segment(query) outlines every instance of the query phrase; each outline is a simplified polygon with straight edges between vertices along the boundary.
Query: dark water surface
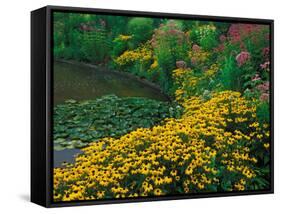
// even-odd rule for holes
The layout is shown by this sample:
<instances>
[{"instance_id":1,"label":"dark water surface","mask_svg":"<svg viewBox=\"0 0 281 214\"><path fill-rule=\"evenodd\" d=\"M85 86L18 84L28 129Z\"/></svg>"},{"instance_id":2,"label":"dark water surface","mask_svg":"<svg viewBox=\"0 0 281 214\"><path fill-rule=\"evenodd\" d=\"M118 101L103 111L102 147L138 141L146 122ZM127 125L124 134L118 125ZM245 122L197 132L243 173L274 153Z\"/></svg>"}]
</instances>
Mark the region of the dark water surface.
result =
<instances>
[{"instance_id":1,"label":"dark water surface","mask_svg":"<svg viewBox=\"0 0 281 214\"><path fill-rule=\"evenodd\" d=\"M66 162L69 163L73 163L76 155L80 154L83 152L79 149L63 149L65 150L57 151L54 150L54 167L60 167L62 163Z\"/></svg>"},{"instance_id":2,"label":"dark water surface","mask_svg":"<svg viewBox=\"0 0 281 214\"><path fill-rule=\"evenodd\" d=\"M144 83L136 79L131 78L124 75L113 72L107 71L103 69L97 69L86 66L60 62L54 62L54 105L59 104L63 102L68 99L80 100L95 99L104 95L114 94L120 97L144 97L157 100L167 101L167 97L160 91L155 88L151 87Z\"/></svg>"},{"instance_id":3,"label":"dark water surface","mask_svg":"<svg viewBox=\"0 0 281 214\"><path fill-rule=\"evenodd\" d=\"M120 97L143 97L163 101L167 101L168 97L164 95L161 91L146 84L136 79L120 74L102 69L98 69L86 66L54 61L54 105L60 104L69 99L79 100L84 100L95 99L104 95L114 94ZM73 163L75 154L83 153L78 149L65 149L61 151L54 151L54 167L60 167L63 162Z\"/></svg>"}]
</instances>

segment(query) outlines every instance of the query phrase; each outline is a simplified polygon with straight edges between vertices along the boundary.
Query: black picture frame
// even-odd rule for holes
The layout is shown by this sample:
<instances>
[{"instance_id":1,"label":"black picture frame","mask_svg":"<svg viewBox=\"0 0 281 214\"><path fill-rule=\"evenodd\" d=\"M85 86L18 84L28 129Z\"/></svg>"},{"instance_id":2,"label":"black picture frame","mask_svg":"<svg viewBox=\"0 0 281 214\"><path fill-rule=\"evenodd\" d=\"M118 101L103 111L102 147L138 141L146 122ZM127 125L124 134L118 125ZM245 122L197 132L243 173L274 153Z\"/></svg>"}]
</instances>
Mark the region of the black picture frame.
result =
<instances>
[{"instance_id":1,"label":"black picture frame","mask_svg":"<svg viewBox=\"0 0 281 214\"><path fill-rule=\"evenodd\" d=\"M42 206L47 207L79 206L84 205L117 203L136 202L183 199L200 198L249 195L274 193L274 97L274 25L274 21L267 19L256 19L228 17L193 15L165 13L115 10L56 6L47 6L31 12L31 201ZM271 144L270 148L271 182L269 189L256 191L206 193L171 196L149 197L144 198L122 199L99 200L89 201L52 202L52 184L53 154L52 133L53 93L53 77L52 73L53 61L53 55L52 51L53 43L52 37L53 31L53 20L52 16L53 12L89 13L109 15L152 17L160 17L178 19L200 20L221 22L242 23L265 24L270 26L270 116Z\"/></svg>"}]
</instances>

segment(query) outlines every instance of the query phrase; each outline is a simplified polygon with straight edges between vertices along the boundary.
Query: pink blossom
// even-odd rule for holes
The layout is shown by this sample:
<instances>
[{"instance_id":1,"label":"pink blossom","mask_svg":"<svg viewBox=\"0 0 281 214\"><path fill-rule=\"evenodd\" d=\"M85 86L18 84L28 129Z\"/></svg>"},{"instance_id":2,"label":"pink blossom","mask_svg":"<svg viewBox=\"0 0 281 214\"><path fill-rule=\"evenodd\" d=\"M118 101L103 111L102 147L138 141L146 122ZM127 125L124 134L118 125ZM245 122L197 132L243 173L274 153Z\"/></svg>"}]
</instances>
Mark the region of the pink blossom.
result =
<instances>
[{"instance_id":1,"label":"pink blossom","mask_svg":"<svg viewBox=\"0 0 281 214\"><path fill-rule=\"evenodd\" d=\"M243 38L248 35L254 33L252 32L257 32L261 27L260 25L252 24L232 24L229 29L228 32L228 36L229 34L232 43L240 42L242 38Z\"/></svg>"},{"instance_id":2,"label":"pink blossom","mask_svg":"<svg viewBox=\"0 0 281 214\"><path fill-rule=\"evenodd\" d=\"M241 42L240 44L240 48L241 50L245 50L246 49L245 44Z\"/></svg>"},{"instance_id":3,"label":"pink blossom","mask_svg":"<svg viewBox=\"0 0 281 214\"><path fill-rule=\"evenodd\" d=\"M269 93L263 93L262 95L261 93L260 100L263 101L269 101Z\"/></svg>"},{"instance_id":4,"label":"pink blossom","mask_svg":"<svg viewBox=\"0 0 281 214\"><path fill-rule=\"evenodd\" d=\"M178 61L176 61L176 67L179 68L186 68L186 62L182 60Z\"/></svg>"},{"instance_id":5,"label":"pink blossom","mask_svg":"<svg viewBox=\"0 0 281 214\"><path fill-rule=\"evenodd\" d=\"M239 67L246 63L250 58L250 53L245 51L243 51L236 56L236 60L238 64Z\"/></svg>"},{"instance_id":6,"label":"pink blossom","mask_svg":"<svg viewBox=\"0 0 281 214\"><path fill-rule=\"evenodd\" d=\"M229 40L232 44L236 44L240 45L240 49L243 50L245 50L245 38L250 39L250 41L254 43L255 44L259 41L259 37L256 36L259 35L264 34L263 31L266 27L267 26L255 24L231 24L231 25L229 28L227 35Z\"/></svg>"},{"instance_id":7,"label":"pink blossom","mask_svg":"<svg viewBox=\"0 0 281 214\"><path fill-rule=\"evenodd\" d=\"M192 65L196 65L197 61L195 57L191 57L191 63Z\"/></svg>"},{"instance_id":8,"label":"pink blossom","mask_svg":"<svg viewBox=\"0 0 281 214\"><path fill-rule=\"evenodd\" d=\"M199 52L201 50L200 46L199 46L196 44L195 43L192 47L192 50L195 52Z\"/></svg>"},{"instance_id":9,"label":"pink blossom","mask_svg":"<svg viewBox=\"0 0 281 214\"><path fill-rule=\"evenodd\" d=\"M235 43L241 40L240 33L239 25L235 24L232 24L229 29L228 32L230 38L233 44L234 43Z\"/></svg>"},{"instance_id":10,"label":"pink blossom","mask_svg":"<svg viewBox=\"0 0 281 214\"><path fill-rule=\"evenodd\" d=\"M270 48L268 47L266 47L262 49L262 53L263 57L265 57L267 60L269 58L270 50Z\"/></svg>"},{"instance_id":11,"label":"pink blossom","mask_svg":"<svg viewBox=\"0 0 281 214\"><path fill-rule=\"evenodd\" d=\"M271 62L267 61L262 64L260 64L261 69L268 70L269 70L270 63Z\"/></svg>"},{"instance_id":12,"label":"pink blossom","mask_svg":"<svg viewBox=\"0 0 281 214\"><path fill-rule=\"evenodd\" d=\"M262 80L261 79L259 75L259 74L255 74L254 78L253 76L251 80L254 81Z\"/></svg>"},{"instance_id":13,"label":"pink blossom","mask_svg":"<svg viewBox=\"0 0 281 214\"><path fill-rule=\"evenodd\" d=\"M225 48L224 44L219 44L218 46L214 48L214 51L218 52L222 52Z\"/></svg>"},{"instance_id":14,"label":"pink blossom","mask_svg":"<svg viewBox=\"0 0 281 214\"><path fill-rule=\"evenodd\" d=\"M186 41L189 42L190 40L190 32L187 32L185 33L186 37Z\"/></svg>"},{"instance_id":15,"label":"pink blossom","mask_svg":"<svg viewBox=\"0 0 281 214\"><path fill-rule=\"evenodd\" d=\"M226 36L222 34L222 36L221 34L219 38L221 42L225 42L226 40Z\"/></svg>"},{"instance_id":16,"label":"pink blossom","mask_svg":"<svg viewBox=\"0 0 281 214\"><path fill-rule=\"evenodd\" d=\"M255 87L262 93L267 93L269 90L269 81L264 82L263 84L259 84L258 86Z\"/></svg>"}]
</instances>

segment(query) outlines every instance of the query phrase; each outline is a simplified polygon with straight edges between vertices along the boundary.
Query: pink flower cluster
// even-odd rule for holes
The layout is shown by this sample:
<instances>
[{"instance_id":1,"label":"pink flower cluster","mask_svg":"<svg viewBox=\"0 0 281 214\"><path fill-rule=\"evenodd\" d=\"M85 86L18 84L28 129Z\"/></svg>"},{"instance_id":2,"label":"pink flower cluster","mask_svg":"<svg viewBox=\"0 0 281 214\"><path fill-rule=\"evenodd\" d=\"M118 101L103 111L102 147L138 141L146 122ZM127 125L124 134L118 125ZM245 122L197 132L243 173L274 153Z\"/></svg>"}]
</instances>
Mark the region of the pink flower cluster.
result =
<instances>
[{"instance_id":1,"label":"pink flower cluster","mask_svg":"<svg viewBox=\"0 0 281 214\"><path fill-rule=\"evenodd\" d=\"M229 29L228 32L228 34L232 43L234 43L241 42L241 40L246 36L250 36L248 35L260 29L260 26L255 24L232 24Z\"/></svg>"},{"instance_id":2,"label":"pink flower cluster","mask_svg":"<svg viewBox=\"0 0 281 214\"><path fill-rule=\"evenodd\" d=\"M188 41L188 36L185 35L183 31L182 32L178 26L177 26L175 22L171 21L166 24L167 25L161 24L160 27L158 29L154 30L154 33L152 37L151 43L154 48L156 48L160 46L161 44L161 42L168 42L172 40L178 41L177 42L178 45L182 45L183 43Z\"/></svg>"},{"instance_id":3,"label":"pink flower cluster","mask_svg":"<svg viewBox=\"0 0 281 214\"><path fill-rule=\"evenodd\" d=\"M195 57L191 57L191 63L192 65L196 65L197 63L197 61Z\"/></svg>"},{"instance_id":4,"label":"pink flower cluster","mask_svg":"<svg viewBox=\"0 0 281 214\"><path fill-rule=\"evenodd\" d=\"M262 64L260 64L261 69L268 71L269 71L270 61L267 61Z\"/></svg>"},{"instance_id":5,"label":"pink flower cluster","mask_svg":"<svg viewBox=\"0 0 281 214\"><path fill-rule=\"evenodd\" d=\"M265 59L265 60L269 60L270 48L268 47L266 47L262 49L262 54Z\"/></svg>"},{"instance_id":6,"label":"pink flower cluster","mask_svg":"<svg viewBox=\"0 0 281 214\"><path fill-rule=\"evenodd\" d=\"M237 55L236 58L237 63L239 67L246 63L250 58L251 57L249 52L245 51L243 51Z\"/></svg>"},{"instance_id":7,"label":"pink flower cluster","mask_svg":"<svg viewBox=\"0 0 281 214\"><path fill-rule=\"evenodd\" d=\"M262 95L261 93L260 100L263 101L269 101L269 93L263 93Z\"/></svg>"},{"instance_id":8,"label":"pink flower cluster","mask_svg":"<svg viewBox=\"0 0 281 214\"><path fill-rule=\"evenodd\" d=\"M265 49L264 47L262 51L263 55L264 56L269 56L270 49L268 48L270 47L265 47Z\"/></svg>"},{"instance_id":9,"label":"pink flower cluster","mask_svg":"<svg viewBox=\"0 0 281 214\"><path fill-rule=\"evenodd\" d=\"M260 77L259 74L255 74L255 76L253 76L251 80L253 81L257 81L262 79Z\"/></svg>"},{"instance_id":10,"label":"pink flower cluster","mask_svg":"<svg viewBox=\"0 0 281 214\"><path fill-rule=\"evenodd\" d=\"M226 36L222 34L222 36L221 34L219 38L220 42L225 42L227 38Z\"/></svg>"},{"instance_id":11,"label":"pink flower cluster","mask_svg":"<svg viewBox=\"0 0 281 214\"><path fill-rule=\"evenodd\" d=\"M269 81L264 82L263 84L259 84L258 86L255 87L261 92L260 100L263 101L269 101L269 88L270 84L269 86Z\"/></svg>"},{"instance_id":12,"label":"pink flower cluster","mask_svg":"<svg viewBox=\"0 0 281 214\"><path fill-rule=\"evenodd\" d=\"M225 47L224 43L219 44L216 48L215 46L214 50L216 52L220 52L224 51Z\"/></svg>"},{"instance_id":13,"label":"pink flower cluster","mask_svg":"<svg viewBox=\"0 0 281 214\"><path fill-rule=\"evenodd\" d=\"M192 51L197 52L199 52L201 49L201 47L196 44L195 43L192 47Z\"/></svg>"},{"instance_id":14,"label":"pink flower cluster","mask_svg":"<svg viewBox=\"0 0 281 214\"><path fill-rule=\"evenodd\" d=\"M269 89L269 81L267 81L261 84L256 87L259 91L260 89L260 92L267 92Z\"/></svg>"}]
</instances>

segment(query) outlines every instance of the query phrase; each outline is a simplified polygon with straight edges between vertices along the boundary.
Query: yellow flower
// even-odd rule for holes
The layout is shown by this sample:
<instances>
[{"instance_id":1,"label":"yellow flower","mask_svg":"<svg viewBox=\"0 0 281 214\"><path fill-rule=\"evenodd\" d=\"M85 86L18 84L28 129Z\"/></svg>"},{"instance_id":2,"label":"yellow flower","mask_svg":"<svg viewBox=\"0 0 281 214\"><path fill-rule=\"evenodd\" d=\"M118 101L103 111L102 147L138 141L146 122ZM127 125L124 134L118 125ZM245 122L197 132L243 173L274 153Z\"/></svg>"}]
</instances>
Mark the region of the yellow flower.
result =
<instances>
[{"instance_id":1,"label":"yellow flower","mask_svg":"<svg viewBox=\"0 0 281 214\"><path fill-rule=\"evenodd\" d=\"M167 176L166 176L164 178L164 183L168 183L166 184L172 183L172 178Z\"/></svg>"},{"instance_id":2,"label":"yellow flower","mask_svg":"<svg viewBox=\"0 0 281 214\"><path fill-rule=\"evenodd\" d=\"M205 187L204 184L200 183L199 182L198 187L199 189L203 189Z\"/></svg>"},{"instance_id":3,"label":"yellow flower","mask_svg":"<svg viewBox=\"0 0 281 214\"><path fill-rule=\"evenodd\" d=\"M126 51L114 60L118 65L124 65L137 61L143 62L145 61L149 61L152 57L152 53L150 45L147 43L138 48L134 50L128 50Z\"/></svg>"},{"instance_id":4,"label":"yellow flower","mask_svg":"<svg viewBox=\"0 0 281 214\"><path fill-rule=\"evenodd\" d=\"M263 145L267 150L270 146L270 144L268 143L264 143Z\"/></svg>"},{"instance_id":5,"label":"yellow flower","mask_svg":"<svg viewBox=\"0 0 281 214\"><path fill-rule=\"evenodd\" d=\"M159 65L157 59L154 59L154 60L150 67L151 70L156 69Z\"/></svg>"},{"instance_id":6,"label":"yellow flower","mask_svg":"<svg viewBox=\"0 0 281 214\"><path fill-rule=\"evenodd\" d=\"M193 173L193 169L190 167L188 167L187 169L186 167L185 174L190 175Z\"/></svg>"},{"instance_id":7,"label":"yellow flower","mask_svg":"<svg viewBox=\"0 0 281 214\"><path fill-rule=\"evenodd\" d=\"M158 196L161 195L162 195L162 190L158 188L154 190L154 195Z\"/></svg>"},{"instance_id":8,"label":"yellow flower","mask_svg":"<svg viewBox=\"0 0 281 214\"><path fill-rule=\"evenodd\" d=\"M103 198L105 194L105 191L98 191L97 194L98 199L99 198Z\"/></svg>"},{"instance_id":9,"label":"yellow flower","mask_svg":"<svg viewBox=\"0 0 281 214\"><path fill-rule=\"evenodd\" d=\"M119 38L121 39L119 40L125 41L129 40L133 37L129 35L121 35L123 34L119 35L118 39Z\"/></svg>"},{"instance_id":10,"label":"yellow flower","mask_svg":"<svg viewBox=\"0 0 281 214\"><path fill-rule=\"evenodd\" d=\"M177 170L173 170L169 173L173 176L176 176L177 174Z\"/></svg>"}]
</instances>

